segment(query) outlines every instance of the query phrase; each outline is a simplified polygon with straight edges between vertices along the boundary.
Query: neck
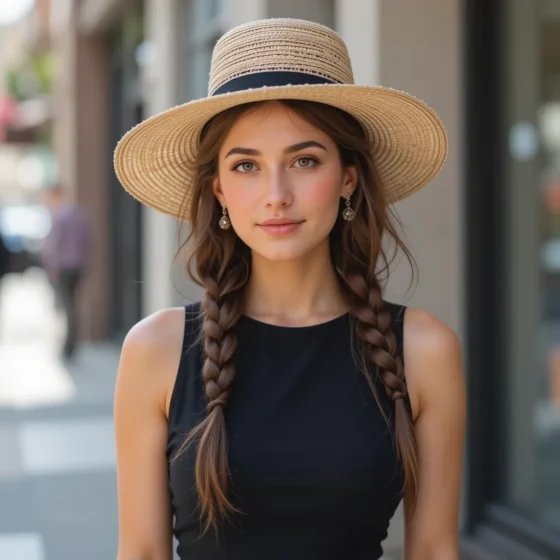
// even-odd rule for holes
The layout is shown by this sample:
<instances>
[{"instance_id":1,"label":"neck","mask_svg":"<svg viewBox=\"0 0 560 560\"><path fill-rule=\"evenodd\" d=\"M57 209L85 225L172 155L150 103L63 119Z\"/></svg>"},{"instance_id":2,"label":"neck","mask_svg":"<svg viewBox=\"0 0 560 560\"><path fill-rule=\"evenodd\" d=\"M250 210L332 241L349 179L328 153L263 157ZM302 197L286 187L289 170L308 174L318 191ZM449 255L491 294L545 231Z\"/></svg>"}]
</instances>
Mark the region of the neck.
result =
<instances>
[{"instance_id":1,"label":"neck","mask_svg":"<svg viewBox=\"0 0 560 560\"><path fill-rule=\"evenodd\" d=\"M245 312L250 316L270 323L296 326L323 322L343 314L348 310L348 305L341 293L337 277L330 258L328 240L324 246L300 259L291 261L270 261L253 252L252 257L251 273L247 288Z\"/></svg>"}]
</instances>

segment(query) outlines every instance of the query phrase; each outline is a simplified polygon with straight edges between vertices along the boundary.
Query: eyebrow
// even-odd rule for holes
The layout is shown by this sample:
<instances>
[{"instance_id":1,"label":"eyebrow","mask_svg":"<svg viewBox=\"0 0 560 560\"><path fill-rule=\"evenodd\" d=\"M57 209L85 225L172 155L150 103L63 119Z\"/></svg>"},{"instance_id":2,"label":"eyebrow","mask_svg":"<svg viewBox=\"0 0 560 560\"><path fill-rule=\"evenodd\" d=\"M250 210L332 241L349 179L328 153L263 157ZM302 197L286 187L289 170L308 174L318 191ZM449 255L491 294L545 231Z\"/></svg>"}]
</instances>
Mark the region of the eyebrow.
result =
<instances>
[{"instance_id":1,"label":"eyebrow","mask_svg":"<svg viewBox=\"0 0 560 560\"><path fill-rule=\"evenodd\" d=\"M322 144L316 141L306 141L287 147L283 152L287 154L297 152L304 149L311 147L316 147L327 151L327 148ZM256 149L239 147L234 147L226 154L225 158L235 154L253 156L262 156L262 153Z\"/></svg>"}]
</instances>

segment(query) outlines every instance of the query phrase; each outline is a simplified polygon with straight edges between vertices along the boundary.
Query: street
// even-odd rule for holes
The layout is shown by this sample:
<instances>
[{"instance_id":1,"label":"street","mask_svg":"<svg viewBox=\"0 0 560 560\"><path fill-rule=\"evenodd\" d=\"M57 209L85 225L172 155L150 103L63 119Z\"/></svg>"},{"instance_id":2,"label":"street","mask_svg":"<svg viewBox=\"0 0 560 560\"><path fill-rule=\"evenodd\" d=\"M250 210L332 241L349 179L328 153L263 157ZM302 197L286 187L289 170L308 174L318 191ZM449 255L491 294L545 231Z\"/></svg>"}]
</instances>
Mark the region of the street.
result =
<instances>
[{"instance_id":1,"label":"street","mask_svg":"<svg viewBox=\"0 0 560 560\"><path fill-rule=\"evenodd\" d=\"M52 294L41 271L31 270L24 274L4 277L0 292L0 560L96 560L116 558L117 526L114 438L112 423L112 400L119 349L111 345L93 345L82 347L72 368L64 367L57 357L58 342L64 327L54 308Z\"/></svg>"}]
</instances>

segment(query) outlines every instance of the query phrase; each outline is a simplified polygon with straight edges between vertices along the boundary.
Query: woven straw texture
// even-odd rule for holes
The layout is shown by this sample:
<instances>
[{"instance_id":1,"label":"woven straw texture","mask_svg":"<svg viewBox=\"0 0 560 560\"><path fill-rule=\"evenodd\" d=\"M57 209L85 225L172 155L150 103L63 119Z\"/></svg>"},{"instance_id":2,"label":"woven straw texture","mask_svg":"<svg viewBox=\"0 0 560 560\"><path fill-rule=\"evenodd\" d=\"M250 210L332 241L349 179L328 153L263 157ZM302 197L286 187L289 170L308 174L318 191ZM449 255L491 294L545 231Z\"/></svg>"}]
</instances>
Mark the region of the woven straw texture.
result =
<instances>
[{"instance_id":1,"label":"woven straw texture","mask_svg":"<svg viewBox=\"0 0 560 560\"><path fill-rule=\"evenodd\" d=\"M244 24L229 31L217 42L213 52L207 97L178 106L147 119L125 134L117 146L114 156L115 171L123 187L134 197L144 204L172 216L188 221L194 162L202 129L211 118L222 111L242 103L281 99L309 100L335 106L354 116L363 126L371 141L374 161L391 202L395 202L413 194L429 182L443 166L447 153L447 138L443 124L433 110L421 101L406 93L383 87L354 85L351 65L345 44L335 32L324 26L303 20L285 19L268 19ZM328 78L333 84L264 87L210 97L212 93L232 79L251 74L272 71L302 72Z\"/></svg>"}]
</instances>

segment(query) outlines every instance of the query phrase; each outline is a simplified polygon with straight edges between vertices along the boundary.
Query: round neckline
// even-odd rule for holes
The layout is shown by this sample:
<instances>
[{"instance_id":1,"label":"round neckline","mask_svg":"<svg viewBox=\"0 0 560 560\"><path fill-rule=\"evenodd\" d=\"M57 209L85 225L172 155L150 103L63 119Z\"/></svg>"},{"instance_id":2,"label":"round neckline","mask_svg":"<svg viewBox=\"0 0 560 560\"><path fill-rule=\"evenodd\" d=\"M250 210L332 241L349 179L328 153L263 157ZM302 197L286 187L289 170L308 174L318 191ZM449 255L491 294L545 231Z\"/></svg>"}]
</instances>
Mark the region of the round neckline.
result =
<instances>
[{"instance_id":1,"label":"round neckline","mask_svg":"<svg viewBox=\"0 0 560 560\"><path fill-rule=\"evenodd\" d=\"M279 325L262 321L244 314L241 316L241 320L253 325L284 332L295 332L310 331L316 329L325 328L341 322L349 317L350 313L348 311L343 314L328 320L310 325L295 326Z\"/></svg>"}]
</instances>

